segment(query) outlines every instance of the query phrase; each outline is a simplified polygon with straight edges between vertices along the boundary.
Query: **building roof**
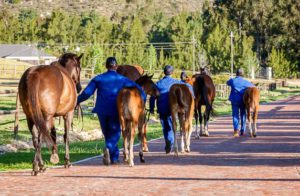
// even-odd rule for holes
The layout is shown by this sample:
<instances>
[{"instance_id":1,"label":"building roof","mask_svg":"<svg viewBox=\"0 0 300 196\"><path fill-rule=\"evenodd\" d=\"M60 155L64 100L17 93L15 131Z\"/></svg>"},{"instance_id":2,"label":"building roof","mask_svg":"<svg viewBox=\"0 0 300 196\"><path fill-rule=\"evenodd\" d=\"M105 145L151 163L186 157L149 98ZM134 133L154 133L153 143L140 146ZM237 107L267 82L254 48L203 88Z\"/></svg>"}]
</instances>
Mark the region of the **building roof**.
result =
<instances>
[{"instance_id":1,"label":"building roof","mask_svg":"<svg viewBox=\"0 0 300 196\"><path fill-rule=\"evenodd\" d=\"M39 56L41 58L57 58L44 52L39 50L35 47L31 45L19 44L0 44L0 57L5 58L10 58L17 57L15 58L28 57L37 57Z\"/></svg>"}]
</instances>

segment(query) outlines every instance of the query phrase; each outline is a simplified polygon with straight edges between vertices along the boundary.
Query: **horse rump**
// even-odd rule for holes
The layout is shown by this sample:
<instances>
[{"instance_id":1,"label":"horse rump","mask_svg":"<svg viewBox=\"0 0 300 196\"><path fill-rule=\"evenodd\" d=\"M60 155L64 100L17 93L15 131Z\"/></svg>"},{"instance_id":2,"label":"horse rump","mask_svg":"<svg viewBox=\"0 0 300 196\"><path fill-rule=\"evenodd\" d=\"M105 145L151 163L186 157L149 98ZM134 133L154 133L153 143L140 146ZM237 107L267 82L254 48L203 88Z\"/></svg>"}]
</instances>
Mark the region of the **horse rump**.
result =
<instances>
[{"instance_id":1,"label":"horse rump","mask_svg":"<svg viewBox=\"0 0 300 196\"><path fill-rule=\"evenodd\" d=\"M117 99L117 106L121 127L122 134L124 141L123 143L124 147L124 162L128 162L129 166L134 166L134 160L133 147L135 132L136 128L138 128L140 143L140 151L139 153L141 162L144 162L143 151L143 142L142 142L144 135L143 131L144 115L144 102L142 98L138 89L134 87L130 88L123 88L119 93Z\"/></svg>"},{"instance_id":2,"label":"horse rump","mask_svg":"<svg viewBox=\"0 0 300 196\"><path fill-rule=\"evenodd\" d=\"M249 87L245 90L244 94L243 99L247 115L247 118L250 136L252 137L256 137L257 135L257 123L258 113L259 107L260 93L259 89L255 87Z\"/></svg>"}]
</instances>

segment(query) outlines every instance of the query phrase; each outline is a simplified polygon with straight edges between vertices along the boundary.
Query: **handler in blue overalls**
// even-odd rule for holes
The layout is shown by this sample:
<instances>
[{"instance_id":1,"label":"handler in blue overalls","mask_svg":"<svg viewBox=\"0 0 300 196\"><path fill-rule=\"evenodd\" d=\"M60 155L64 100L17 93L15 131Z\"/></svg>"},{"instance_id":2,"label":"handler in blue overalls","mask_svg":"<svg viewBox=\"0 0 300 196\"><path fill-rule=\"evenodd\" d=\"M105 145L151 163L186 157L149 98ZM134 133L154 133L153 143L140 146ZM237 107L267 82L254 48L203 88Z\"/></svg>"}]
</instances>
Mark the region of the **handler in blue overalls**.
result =
<instances>
[{"instance_id":1,"label":"handler in blue overalls","mask_svg":"<svg viewBox=\"0 0 300 196\"><path fill-rule=\"evenodd\" d=\"M172 128L172 123L171 114L169 106L169 92L170 88L173 84L182 83L181 81L172 78L171 75L172 74L174 69L172 65L168 65L164 67L164 72L165 76L160 80L156 83L158 89L160 93L160 95L157 100L157 111L159 114L160 121L163 128L163 132L165 141L166 143L165 148L166 154L170 153L174 140L174 136ZM154 113L155 102L156 98L151 96L150 101L150 113Z\"/></svg>"},{"instance_id":2,"label":"handler in blue overalls","mask_svg":"<svg viewBox=\"0 0 300 196\"><path fill-rule=\"evenodd\" d=\"M88 99L97 89L97 98L95 107L92 112L97 114L101 127L103 133L105 138L106 149L104 150L103 163L107 165L119 162L119 154L118 143L120 136L120 126L116 102L117 96L120 90L125 87L136 87L140 89L144 101L146 100L146 96L144 92L141 87L134 82L116 72L117 66L117 60L113 57L109 57L106 61L107 72L102 74L98 75L92 79L82 93L78 96L77 103L78 104Z\"/></svg>"},{"instance_id":3,"label":"handler in blue overalls","mask_svg":"<svg viewBox=\"0 0 300 196\"><path fill-rule=\"evenodd\" d=\"M247 87L250 87L255 86L252 83L247 80L243 78L244 72L242 68L241 68L237 70L235 78L232 78L227 81L227 85L231 87L231 91L230 93L229 100L231 101L232 109L233 124L234 130L234 137L238 137L239 125L239 116L241 119L241 124L240 135L243 136L246 128L246 114L245 107L243 101L243 96L245 91Z\"/></svg>"}]
</instances>

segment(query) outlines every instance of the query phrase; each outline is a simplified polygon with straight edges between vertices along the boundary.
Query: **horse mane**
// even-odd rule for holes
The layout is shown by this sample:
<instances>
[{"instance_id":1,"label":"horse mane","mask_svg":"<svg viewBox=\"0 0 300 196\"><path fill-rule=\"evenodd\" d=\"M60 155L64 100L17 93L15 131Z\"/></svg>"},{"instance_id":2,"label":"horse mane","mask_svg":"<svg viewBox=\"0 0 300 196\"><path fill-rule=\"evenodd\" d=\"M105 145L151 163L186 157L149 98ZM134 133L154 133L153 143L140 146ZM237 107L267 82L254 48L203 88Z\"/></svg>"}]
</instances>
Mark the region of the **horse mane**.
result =
<instances>
[{"instance_id":1,"label":"horse mane","mask_svg":"<svg viewBox=\"0 0 300 196\"><path fill-rule=\"evenodd\" d=\"M149 77L146 73L146 75L144 75L137 79L136 82L138 85L143 86L146 82L147 80L152 78L153 76L154 75L150 76Z\"/></svg>"},{"instance_id":2,"label":"horse mane","mask_svg":"<svg viewBox=\"0 0 300 196\"><path fill-rule=\"evenodd\" d=\"M69 59L74 59L78 56L76 54L72 53L66 53L62 55L59 57L59 58L58 62L64 67L65 67L67 62L68 62Z\"/></svg>"}]
</instances>

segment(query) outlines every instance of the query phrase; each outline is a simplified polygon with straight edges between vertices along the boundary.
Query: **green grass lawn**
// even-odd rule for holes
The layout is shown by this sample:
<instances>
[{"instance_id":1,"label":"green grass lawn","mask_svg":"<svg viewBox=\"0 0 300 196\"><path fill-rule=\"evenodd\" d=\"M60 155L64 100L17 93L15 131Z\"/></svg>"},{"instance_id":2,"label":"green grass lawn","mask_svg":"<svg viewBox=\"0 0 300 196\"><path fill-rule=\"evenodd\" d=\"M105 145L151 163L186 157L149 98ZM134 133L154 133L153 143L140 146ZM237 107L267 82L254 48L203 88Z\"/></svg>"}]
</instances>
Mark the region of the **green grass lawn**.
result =
<instances>
[{"instance_id":1,"label":"green grass lawn","mask_svg":"<svg viewBox=\"0 0 300 196\"><path fill-rule=\"evenodd\" d=\"M34 156L34 150L28 150L26 151L21 151L14 153L7 153L0 156L0 171L4 171L22 169L28 169L32 168L32 160ZM78 161L89 157L96 156L102 154L102 150L104 146L104 140L103 139L99 140L80 142L74 142L70 144L70 158L71 162ZM147 140L150 140L156 138L162 137L162 132L161 128L159 124L153 124L149 126L147 136ZM50 158L50 152L47 148L43 148L42 153L43 159L46 165L50 166L53 165L49 162ZM64 157L65 149L64 151L65 145L58 145L60 161L57 165L64 165ZM118 145L121 149L123 145L123 139L121 138ZM137 136L135 139L135 143L138 143Z\"/></svg>"},{"instance_id":2,"label":"green grass lawn","mask_svg":"<svg viewBox=\"0 0 300 196\"><path fill-rule=\"evenodd\" d=\"M29 150L27 151L21 151L14 153L7 153L0 156L0 171L14 170L19 169L28 169L32 167L31 163L34 155L34 150ZM70 143L70 157L72 162L84 159L85 158L102 154L102 150L104 146L104 141L102 140L94 141L76 142ZM281 88L274 91L266 92L261 92L261 103L269 102L295 95L300 94L300 88L286 87L288 88ZM0 145L10 143L13 138L13 133L14 119L12 115L0 116ZM231 114L231 107L230 102L227 101L227 98L217 98L214 103L214 108L216 116ZM18 139L27 141L31 141L31 136L28 130L26 122L23 114L20 121ZM83 130L86 131L92 130L99 127L98 119L92 115L84 115L84 121ZM149 125L147 136L148 140L156 138L162 137L162 131L160 123ZM0 110L15 108L15 98L11 97L0 97ZM49 160L50 154L49 150L46 148L42 150L44 160L47 165L50 165ZM81 119L74 118L74 129L81 130L82 126ZM59 145L60 164L63 164L64 150L64 145ZM58 121L56 121L56 127L62 128L64 125L58 125ZM63 131L58 131L57 135L63 135ZM120 139L119 145L121 148L123 139Z\"/></svg>"}]
</instances>

